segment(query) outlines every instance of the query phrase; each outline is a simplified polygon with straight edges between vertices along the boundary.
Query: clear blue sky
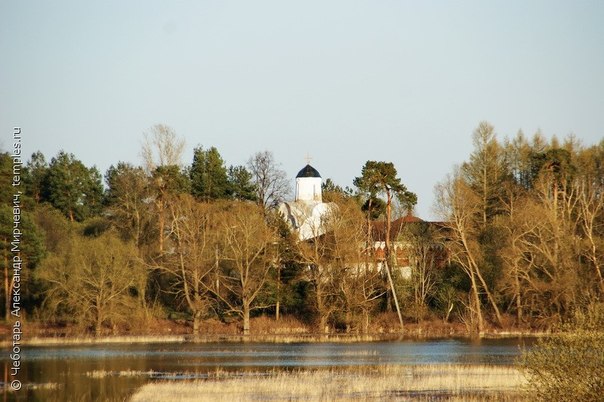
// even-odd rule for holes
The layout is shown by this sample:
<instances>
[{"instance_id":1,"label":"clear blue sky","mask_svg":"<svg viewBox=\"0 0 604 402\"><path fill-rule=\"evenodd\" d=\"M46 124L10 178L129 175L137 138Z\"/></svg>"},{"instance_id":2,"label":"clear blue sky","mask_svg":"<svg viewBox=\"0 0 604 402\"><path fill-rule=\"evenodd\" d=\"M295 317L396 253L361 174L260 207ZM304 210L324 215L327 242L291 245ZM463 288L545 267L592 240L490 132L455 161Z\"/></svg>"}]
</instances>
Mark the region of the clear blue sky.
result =
<instances>
[{"instance_id":1,"label":"clear blue sky","mask_svg":"<svg viewBox=\"0 0 604 402\"><path fill-rule=\"evenodd\" d=\"M604 138L604 1L282 1L18 1L0 2L0 126L3 149L8 149L13 126L22 126L25 153L41 150L49 159L61 149L71 152L88 165L96 165L102 172L120 160L138 163L142 133L158 122L167 124L188 141L184 163L190 164L194 146L216 146L228 164L244 164L253 152L271 150L292 180L308 152L323 177L348 186L368 159L394 162L404 183L419 195L418 215L430 219L434 185L471 153L471 133L482 119L492 123L500 138L513 135L520 129L530 136L539 129L547 136L574 133L587 145Z\"/></svg>"}]
</instances>

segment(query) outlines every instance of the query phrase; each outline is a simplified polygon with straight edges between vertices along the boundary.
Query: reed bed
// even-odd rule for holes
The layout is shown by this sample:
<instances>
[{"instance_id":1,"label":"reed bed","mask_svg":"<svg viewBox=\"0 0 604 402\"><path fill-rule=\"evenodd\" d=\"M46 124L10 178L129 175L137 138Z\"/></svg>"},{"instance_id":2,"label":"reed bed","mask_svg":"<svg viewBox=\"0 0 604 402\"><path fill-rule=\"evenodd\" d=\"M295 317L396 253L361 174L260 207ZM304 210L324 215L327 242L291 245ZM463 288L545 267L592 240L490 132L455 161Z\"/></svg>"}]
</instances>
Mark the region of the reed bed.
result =
<instances>
[{"instance_id":1,"label":"reed bed","mask_svg":"<svg viewBox=\"0 0 604 402\"><path fill-rule=\"evenodd\" d=\"M24 340L23 344L30 346L59 346L101 344L113 344L126 343L130 344L141 343L211 343L226 342L239 343L243 342L258 343L297 343L301 342L314 343L328 342L349 343L386 341L404 339L399 335L356 335L334 334L326 335L314 334L286 335L275 334L271 335L252 335L248 336L238 335L159 335L155 336L137 335L126 336L124 335L95 337L91 336L77 337L34 337ZM8 348L11 344L9 340L0 340L0 348Z\"/></svg>"},{"instance_id":2,"label":"reed bed","mask_svg":"<svg viewBox=\"0 0 604 402\"><path fill-rule=\"evenodd\" d=\"M187 336L181 335L174 335L142 336L135 335L131 336L110 336L94 337L90 336L82 337L34 337L24 340L23 344L29 346L62 346L77 345L100 344L116 344L125 343L129 344L138 343L183 343L188 341ZM10 346L9 341L0 342L0 347L6 347Z\"/></svg>"},{"instance_id":3,"label":"reed bed","mask_svg":"<svg viewBox=\"0 0 604 402\"><path fill-rule=\"evenodd\" d=\"M525 401L530 399L524 390L526 380L520 370L511 366L459 365L417 365L409 366L358 367L334 369L310 369L295 371L274 371L266 373L235 373L221 372L204 380L186 381L165 381L146 384L132 396L131 402L162 401L180 402L197 401L305 400L318 401L379 400L458 400Z\"/></svg>"}]
</instances>

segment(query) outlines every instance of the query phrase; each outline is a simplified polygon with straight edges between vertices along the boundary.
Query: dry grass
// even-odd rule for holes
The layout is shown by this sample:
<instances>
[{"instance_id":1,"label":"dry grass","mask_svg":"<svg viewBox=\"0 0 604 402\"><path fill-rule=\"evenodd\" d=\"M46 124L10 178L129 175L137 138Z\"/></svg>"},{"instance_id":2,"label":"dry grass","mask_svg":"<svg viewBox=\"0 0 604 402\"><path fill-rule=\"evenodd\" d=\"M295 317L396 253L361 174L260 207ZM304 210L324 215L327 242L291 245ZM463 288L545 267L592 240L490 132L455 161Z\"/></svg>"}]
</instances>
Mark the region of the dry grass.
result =
<instances>
[{"instance_id":1,"label":"dry grass","mask_svg":"<svg viewBox=\"0 0 604 402\"><path fill-rule=\"evenodd\" d=\"M126 343L130 344L135 343L181 343L187 341L187 337L182 335L154 336L141 336L136 335L132 336L114 336L92 337L93 336L63 338L55 337L33 337L23 342L29 346L46 346L69 345L105 344L111 344ZM4 343L0 346L5 346Z\"/></svg>"},{"instance_id":2,"label":"dry grass","mask_svg":"<svg viewBox=\"0 0 604 402\"><path fill-rule=\"evenodd\" d=\"M268 373L232 374L222 372L205 380L160 382L146 384L132 397L131 402L155 401L183 402L188 401L237 401L260 400L302 400L335 401L360 400L407 400L411 399L428 400L438 399L453 400L500 400L510 401L531 400L521 390L526 384L526 380L520 371L513 367L501 366L430 365L428 366L390 366L296 371L292 372L277 371Z\"/></svg>"}]
</instances>

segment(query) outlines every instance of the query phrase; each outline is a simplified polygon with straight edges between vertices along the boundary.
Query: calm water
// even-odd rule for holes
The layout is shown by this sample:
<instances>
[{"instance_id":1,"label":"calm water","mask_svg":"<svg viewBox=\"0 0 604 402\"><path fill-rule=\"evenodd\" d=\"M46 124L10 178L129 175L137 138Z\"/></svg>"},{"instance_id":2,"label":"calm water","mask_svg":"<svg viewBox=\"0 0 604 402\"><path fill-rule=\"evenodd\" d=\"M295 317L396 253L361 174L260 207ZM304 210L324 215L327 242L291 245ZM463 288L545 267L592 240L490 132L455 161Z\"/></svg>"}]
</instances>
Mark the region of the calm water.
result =
<instances>
[{"instance_id":1,"label":"calm water","mask_svg":"<svg viewBox=\"0 0 604 402\"><path fill-rule=\"evenodd\" d=\"M147 382L165 379L177 379L204 378L208 373L218 369L241 372L260 372L276 369L297 369L309 367L342 367L357 366L429 364L513 364L522 347L530 347L533 342L529 339L500 339L475 341L465 340L410 341L361 343L308 343L286 344L262 343L165 344L133 344L48 347L29 347L22 352L23 367L18 377L24 385L22 391L2 395L5 401L124 401L139 387ZM5 368L8 363L8 352L4 351L1 362Z\"/></svg>"}]
</instances>

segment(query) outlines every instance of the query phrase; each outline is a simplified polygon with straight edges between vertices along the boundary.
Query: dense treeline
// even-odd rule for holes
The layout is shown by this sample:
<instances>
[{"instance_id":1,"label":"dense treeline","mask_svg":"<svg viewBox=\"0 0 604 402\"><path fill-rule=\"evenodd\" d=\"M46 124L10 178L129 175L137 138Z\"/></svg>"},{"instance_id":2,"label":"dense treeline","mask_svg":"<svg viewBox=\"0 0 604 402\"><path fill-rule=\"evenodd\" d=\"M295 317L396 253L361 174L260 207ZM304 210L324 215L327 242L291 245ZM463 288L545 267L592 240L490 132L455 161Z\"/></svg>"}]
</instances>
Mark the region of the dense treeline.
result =
<instances>
[{"instance_id":1,"label":"dense treeline","mask_svg":"<svg viewBox=\"0 0 604 402\"><path fill-rule=\"evenodd\" d=\"M22 280L22 296L29 318L61 325L74 325L97 334L140 327L154 319L185 318L195 333L204 332L204 320L238 321L244 335L250 332L250 318L256 315L293 316L320 331L370 331L371 324L384 313L397 310L400 323L439 320L464 323L471 331L483 331L487 326L535 328L549 328L604 298L604 142L586 148L572 136L562 142L536 134L530 141L522 134L499 143L490 124L481 123L474 134L474 149L468 160L437 186L437 206L443 221L434 223L406 220L404 225L391 225L391 221L409 214L418 198L402 184L392 163L368 161L354 180L356 189L343 189L328 179L323 184L324 200L338 205L323 222L325 235L301 243L273 207L290 196L288 179L269 151L255 153L245 166L227 166L216 148L196 147L191 165L181 165L184 142L167 126L157 125L145 136L140 167L122 161L110 167L103 178L97 169L87 167L73 155L62 151L49 161L37 151L23 168L22 252L25 263ZM2 217L0 230L4 278L2 297L7 318L11 307L5 295L11 293L10 245L12 206L12 158L6 153L0 155ZM374 242L384 240L384 254L375 253ZM411 266L411 273L399 269L402 261ZM383 231L375 230L377 220L385 222Z\"/></svg>"},{"instance_id":2,"label":"dense treeline","mask_svg":"<svg viewBox=\"0 0 604 402\"><path fill-rule=\"evenodd\" d=\"M549 327L571 317L576 311L601 301L604 295L602 272L604 260L604 141L586 148L572 135L562 142L555 138L548 142L539 132L530 141L521 133L501 143L496 139L493 127L482 122L473 134L474 150L469 160L458 168L443 182L437 186L438 206L447 227L446 242L451 263L465 273L469 291L465 302L465 319L473 329L482 330L486 319L505 326L505 314L511 314L517 324L528 324L532 326Z\"/></svg>"}]
</instances>

